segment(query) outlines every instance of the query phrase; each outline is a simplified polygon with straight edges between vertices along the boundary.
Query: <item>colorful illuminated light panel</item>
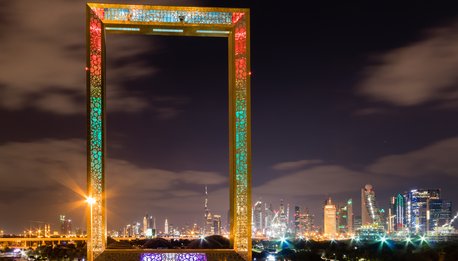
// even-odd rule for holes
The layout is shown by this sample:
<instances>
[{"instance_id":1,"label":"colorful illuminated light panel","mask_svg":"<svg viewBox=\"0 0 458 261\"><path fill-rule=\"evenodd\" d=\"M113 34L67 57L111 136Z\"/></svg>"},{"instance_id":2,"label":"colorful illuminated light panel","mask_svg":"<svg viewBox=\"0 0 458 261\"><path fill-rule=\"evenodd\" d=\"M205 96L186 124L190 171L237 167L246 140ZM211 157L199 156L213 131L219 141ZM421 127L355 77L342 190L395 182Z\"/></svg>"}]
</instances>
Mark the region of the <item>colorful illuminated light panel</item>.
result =
<instances>
[{"instance_id":1,"label":"colorful illuminated light panel","mask_svg":"<svg viewBox=\"0 0 458 261\"><path fill-rule=\"evenodd\" d=\"M203 253L145 253L141 255L140 261L207 261L206 255Z\"/></svg>"},{"instance_id":2,"label":"colorful illuminated light panel","mask_svg":"<svg viewBox=\"0 0 458 261\"><path fill-rule=\"evenodd\" d=\"M88 260L93 260L105 250L107 232L106 221L105 170L105 64L105 33L148 34L218 37L224 37L228 38L229 56L229 126L230 137L229 142L231 235L230 239L234 250L247 260L251 260L251 159L250 90L249 9L185 7L135 5L103 4L88 3L87 8L87 59L88 131L87 152L88 176L88 196L95 199L95 203L90 206L90 211L88 215ZM157 260L154 255L146 256L141 260ZM206 260L204 259L175 259L179 260Z\"/></svg>"}]
</instances>

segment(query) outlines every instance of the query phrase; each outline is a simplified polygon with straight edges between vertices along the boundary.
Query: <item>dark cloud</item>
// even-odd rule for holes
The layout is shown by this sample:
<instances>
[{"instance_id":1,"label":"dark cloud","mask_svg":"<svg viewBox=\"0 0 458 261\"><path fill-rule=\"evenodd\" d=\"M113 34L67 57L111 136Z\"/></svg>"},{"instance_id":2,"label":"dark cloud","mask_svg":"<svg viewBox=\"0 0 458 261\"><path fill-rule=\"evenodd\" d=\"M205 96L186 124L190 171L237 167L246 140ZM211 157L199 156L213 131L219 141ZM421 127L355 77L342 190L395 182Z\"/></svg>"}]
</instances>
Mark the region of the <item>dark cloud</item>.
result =
<instances>
[{"instance_id":1,"label":"dark cloud","mask_svg":"<svg viewBox=\"0 0 458 261\"><path fill-rule=\"evenodd\" d=\"M362 184L368 180L368 174L362 171L353 170L337 165L327 165L323 165L304 169L285 175L280 176L270 180L264 184L254 188L255 195L275 195L278 197L289 197L325 195L331 192L334 194L345 192L351 192L365 184ZM382 175L378 175L371 178L372 182L382 185L387 182Z\"/></svg>"},{"instance_id":2,"label":"dark cloud","mask_svg":"<svg viewBox=\"0 0 458 261\"><path fill-rule=\"evenodd\" d=\"M455 159L458 152L458 138L455 137L434 143L419 149L407 152L402 154L390 155L385 156L377 160L366 169L369 171L378 174L389 174L393 175L419 178L421 176L425 176L434 179L439 175L444 176L448 176L448 178L456 178L458 175L458 161Z\"/></svg>"},{"instance_id":3,"label":"dark cloud","mask_svg":"<svg viewBox=\"0 0 458 261\"><path fill-rule=\"evenodd\" d=\"M392 180L399 180L413 178L433 181L440 177L444 179L458 176L458 163L455 156L458 152L458 138L454 137L430 144L422 148L401 154L383 156L367 166L354 170L343 166L327 164L325 161L315 160L304 160L293 162L286 162L273 165L276 170L286 170L286 167L292 167L293 172L279 176L259 186L254 188L255 194L260 195L273 195L290 197L324 195L330 192L333 194L343 193L355 191L363 185L367 183L371 183L382 189L389 189L392 184ZM318 161L322 165L309 167L306 163ZM280 168L277 166L287 166Z\"/></svg>"},{"instance_id":4,"label":"dark cloud","mask_svg":"<svg viewBox=\"0 0 458 261\"><path fill-rule=\"evenodd\" d=\"M361 83L358 92L374 100L385 102L397 106L409 106L418 105L433 101L448 102L452 100L456 102L458 89L458 78L456 72L458 65L458 22L454 21L453 23L439 28L430 29L423 39L402 47L394 49L380 56L377 60L377 64L367 68L365 78Z\"/></svg>"},{"instance_id":5,"label":"dark cloud","mask_svg":"<svg viewBox=\"0 0 458 261\"><path fill-rule=\"evenodd\" d=\"M0 207L0 213L7 213L2 215L2 225L20 232L20 226L26 224L33 217L45 220L57 220L57 215L61 213L70 213L76 221L83 225L84 204L80 204L79 208L75 209L73 205L84 200L84 196L86 189L86 155L85 142L77 139L61 140L53 140L50 139L32 142L11 142L0 146L0 168L2 200ZM106 172L107 186L107 196L109 200L109 208L114 214L110 224L115 227L121 226L118 222L141 217L145 211L156 211L161 210L164 215L170 212L170 206L174 206L172 211L189 211L193 214L200 213L201 209L196 209L203 200L203 184L218 185L227 182L227 178L215 172L188 170L177 172L161 169L140 167L124 160L116 159L108 159ZM188 189L196 184L196 190ZM133 212L139 216L133 216ZM42 202L47 204L36 204Z\"/></svg>"},{"instance_id":6,"label":"dark cloud","mask_svg":"<svg viewBox=\"0 0 458 261\"><path fill-rule=\"evenodd\" d=\"M9 110L18 110L31 108L55 114L67 115L84 113L86 92L85 83L85 1L66 1L52 0L38 3L22 0L9 3L8 7L8 14L22 14L13 16L7 16L6 25L0 26L0 34L5 34L0 43L1 54L0 61L0 106ZM143 60L139 59L144 53L153 51L158 45L152 46L138 38L133 42L127 37L108 37L107 49L109 53L115 53L116 57L111 60L110 72L107 74L109 86L110 111L135 112L143 110L154 102L140 95L128 91L122 83L125 79L139 78L156 73L156 69ZM174 117L178 111L172 106L165 108L159 107L157 112L160 117Z\"/></svg>"}]
</instances>

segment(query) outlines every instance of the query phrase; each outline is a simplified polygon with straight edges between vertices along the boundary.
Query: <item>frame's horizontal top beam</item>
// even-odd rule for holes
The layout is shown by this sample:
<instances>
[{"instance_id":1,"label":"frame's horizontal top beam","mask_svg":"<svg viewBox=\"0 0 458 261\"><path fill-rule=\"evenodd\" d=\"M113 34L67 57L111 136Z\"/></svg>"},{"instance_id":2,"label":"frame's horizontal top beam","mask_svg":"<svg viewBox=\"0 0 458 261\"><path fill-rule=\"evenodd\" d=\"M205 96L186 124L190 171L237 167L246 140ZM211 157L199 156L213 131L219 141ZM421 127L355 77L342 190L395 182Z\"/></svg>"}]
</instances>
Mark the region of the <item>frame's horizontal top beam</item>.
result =
<instances>
[{"instance_id":1,"label":"frame's horizontal top beam","mask_svg":"<svg viewBox=\"0 0 458 261\"><path fill-rule=\"evenodd\" d=\"M216 7L212 7L180 6L165 6L143 5L138 5L116 4L92 3L86 3L91 8L121 8L130 9L153 10L158 10L179 11L183 11L190 12L188 11L205 12L229 12L233 13L237 12L248 13L250 8L236 8Z\"/></svg>"},{"instance_id":2,"label":"frame's horizontal top beam","mask_svg":"<svg viewBox=\"0 0 458 261\"><path fill-rule=\"evenodd\" d=\"M219 8L193 7L179 7L159 6L137 5L103 4L97 4L89 3L88 7L96 12L99 17L98 18L104 23L129 23L156 24L160 23L164 24L172 24L184 26L207 25L213 25L232 26L238 21L237 17L241 14L248 14L249 9Z\"/></svg>"}]
</instances>

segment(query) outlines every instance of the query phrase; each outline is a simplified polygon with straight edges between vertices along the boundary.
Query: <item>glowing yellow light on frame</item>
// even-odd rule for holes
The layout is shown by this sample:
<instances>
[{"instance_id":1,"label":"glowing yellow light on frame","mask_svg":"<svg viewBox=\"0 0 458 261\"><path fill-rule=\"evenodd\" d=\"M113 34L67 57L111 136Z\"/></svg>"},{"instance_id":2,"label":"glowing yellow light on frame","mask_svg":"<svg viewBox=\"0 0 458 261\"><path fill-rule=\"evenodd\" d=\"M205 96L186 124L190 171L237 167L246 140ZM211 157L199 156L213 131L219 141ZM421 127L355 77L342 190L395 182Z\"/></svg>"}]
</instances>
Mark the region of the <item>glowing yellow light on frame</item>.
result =
<instances>
[{"instance_id":1,"label":"glowing yellow light on frame","mask_svg":"<svg viewBox=\"0 0 458 261\"><path fill-rule=\"evenodd\" d=\"M91 197L87 197L86 200L86 201L89 205L93 205L96 201L95 199Z\"/></svg>"}]
</instances>

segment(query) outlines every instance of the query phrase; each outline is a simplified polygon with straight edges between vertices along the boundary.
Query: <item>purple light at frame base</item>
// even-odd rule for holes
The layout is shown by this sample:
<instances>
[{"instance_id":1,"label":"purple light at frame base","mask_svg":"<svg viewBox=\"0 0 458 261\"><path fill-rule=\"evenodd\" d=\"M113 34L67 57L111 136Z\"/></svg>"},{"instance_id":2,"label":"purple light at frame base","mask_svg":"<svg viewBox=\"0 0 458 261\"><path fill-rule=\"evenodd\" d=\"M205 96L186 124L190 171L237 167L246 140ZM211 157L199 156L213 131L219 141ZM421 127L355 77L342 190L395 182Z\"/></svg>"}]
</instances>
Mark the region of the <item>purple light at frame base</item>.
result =
<instances>
[{"instance_id":1,"label":"purple light at frame base","mask_svg":"<svg viewBox=\"0 0 458 261\"><path fill-rule=\"evenodd\" d=\"M140 261L207 261L206 254L202 253L142 253Z\"/></svg>"}]
</instances>

